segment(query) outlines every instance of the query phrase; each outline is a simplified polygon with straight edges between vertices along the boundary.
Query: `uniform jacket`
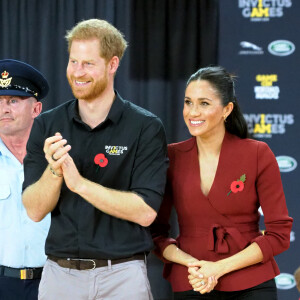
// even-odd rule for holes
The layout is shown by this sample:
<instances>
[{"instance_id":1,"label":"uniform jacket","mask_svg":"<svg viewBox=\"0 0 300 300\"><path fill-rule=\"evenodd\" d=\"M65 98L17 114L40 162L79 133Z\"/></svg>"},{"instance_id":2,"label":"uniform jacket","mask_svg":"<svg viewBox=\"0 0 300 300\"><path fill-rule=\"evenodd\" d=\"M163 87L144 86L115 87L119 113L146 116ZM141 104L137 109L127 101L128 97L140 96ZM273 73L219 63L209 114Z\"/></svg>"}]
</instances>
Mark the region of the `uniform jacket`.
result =
<instances>
[{"instance_id":1,"label":"uniform jacket","mask_svg":"<svg viewBox=\"0 0 300 300\"><path fill-rule=\"evenodd\" d=\"M252 287L273 278L279 274L279 269L273 257L289 248L292 219L288 215L278 164L274 155L266 143L248 139L241 139L226 132L222 145L215 177L207 197L202 192L200 186L200 171L197 145L195 137L183 142L169 145L168 150L170 163L165 197L156 221L153 225L152 230L157 255L161 257L165 247L172 243L176 244L179 248L200 260L216 261L232 255L240 251L254 241L258 244L263 254L263 262L240 270L229 273L221 277L215 289L225 291L241 290ZM164 260L165 262L164 275L171 283L174 291L184 291L193 289L188 281L187 267ZM175 239L169 237L169 226L168 222L172 205L176 209L179 227L179 236ZM241 191L232 191L231 184L235 181L239 181L245 174L244 187ZM261 205L264 215L265 228L259 228L260 215L258 209Z\"/></svg>"}]
</instances>

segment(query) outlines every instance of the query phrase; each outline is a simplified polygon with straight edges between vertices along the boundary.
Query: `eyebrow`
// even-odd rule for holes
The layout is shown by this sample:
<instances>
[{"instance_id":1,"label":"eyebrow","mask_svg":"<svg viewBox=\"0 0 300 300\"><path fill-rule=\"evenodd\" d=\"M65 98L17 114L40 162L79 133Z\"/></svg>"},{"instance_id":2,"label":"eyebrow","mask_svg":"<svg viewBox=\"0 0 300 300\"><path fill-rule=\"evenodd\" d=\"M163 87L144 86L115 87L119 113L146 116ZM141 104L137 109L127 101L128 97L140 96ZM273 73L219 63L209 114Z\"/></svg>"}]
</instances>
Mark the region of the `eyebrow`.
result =
<instances>
[{"instance_id":1,"label":"eyebrow","mask_svg":"<svg viewBox=\"0 0 300 300\"><path fill-rule=\"evenodd\" d=\"M213 99L205 98L207 97L203 97L201 98L197 98L197 100L201 100L199 101L204 100L213 101ZM189 97L185 96L184 99L192 99Z\"/></svg>"}]
</instances>

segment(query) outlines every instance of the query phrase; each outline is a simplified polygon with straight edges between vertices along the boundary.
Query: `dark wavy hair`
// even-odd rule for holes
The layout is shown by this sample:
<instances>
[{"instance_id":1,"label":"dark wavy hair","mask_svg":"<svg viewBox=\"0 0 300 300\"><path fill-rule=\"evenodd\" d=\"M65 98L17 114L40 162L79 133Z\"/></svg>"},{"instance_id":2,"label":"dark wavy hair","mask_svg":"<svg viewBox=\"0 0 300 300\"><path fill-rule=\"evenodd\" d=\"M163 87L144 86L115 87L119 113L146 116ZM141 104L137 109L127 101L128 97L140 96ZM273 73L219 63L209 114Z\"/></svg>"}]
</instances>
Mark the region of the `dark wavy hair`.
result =
<instances>
[{"instance_id":1,"label":"dark wavy hair","mask_svg":"<svg viewBox=\"0 0 300 300\"><path fill-rule=\"evenodd\" d=\"M224 67L218 66L211 66L202 68L192 75L187 82L187 87L192 81L204 80L208 81L216 90L218 94L222 101L222 105L225 107L229 102L233 102L233 110L227 118L225 123L225 127L228 132L237 136L243 139L249 137L248 128L247 124L238 104L235 94L234 81L235 77L227 72Z\"/></svg>"}]
</instances>

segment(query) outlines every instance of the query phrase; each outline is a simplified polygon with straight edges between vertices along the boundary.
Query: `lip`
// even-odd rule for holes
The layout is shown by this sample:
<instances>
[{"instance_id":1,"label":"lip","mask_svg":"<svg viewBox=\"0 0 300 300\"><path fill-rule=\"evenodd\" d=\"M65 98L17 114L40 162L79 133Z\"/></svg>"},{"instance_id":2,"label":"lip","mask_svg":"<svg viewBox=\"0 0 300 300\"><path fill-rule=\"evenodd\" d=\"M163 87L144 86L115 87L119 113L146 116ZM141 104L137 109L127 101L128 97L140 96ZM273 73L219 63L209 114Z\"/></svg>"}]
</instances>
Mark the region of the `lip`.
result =
<instances>
[{"instance_id":1,"label":"lip","mask_svg":"<svg viewBox=\"0 0 300 300\"><path fill-rule=\"evenodd\" d=\"M205 121L203 120L197 120L189 119L189 123L191 127L200 127L204 125Z\"/></svg>"},{"instance_id":2,"label":"lip","mask_svg":"<svg viewBox=\"0 0 300 300\"><path fill-rule=\"evenodd\" d=\"M75 86L80 87L84 87L90 84L90 81L76 80L72 81L74 82Z\"/></svg>"},{"instance_id":3,"label":"lip","mask_svg":"<svg viewBox=\"0 0 300 300\"><path fill-rule=\"evenodd\" d=\"M0 118L1 123L2 122L6 122L13 121L13 118L9 118L5 117L4 118Z\"/></svg>"}]
</instances>

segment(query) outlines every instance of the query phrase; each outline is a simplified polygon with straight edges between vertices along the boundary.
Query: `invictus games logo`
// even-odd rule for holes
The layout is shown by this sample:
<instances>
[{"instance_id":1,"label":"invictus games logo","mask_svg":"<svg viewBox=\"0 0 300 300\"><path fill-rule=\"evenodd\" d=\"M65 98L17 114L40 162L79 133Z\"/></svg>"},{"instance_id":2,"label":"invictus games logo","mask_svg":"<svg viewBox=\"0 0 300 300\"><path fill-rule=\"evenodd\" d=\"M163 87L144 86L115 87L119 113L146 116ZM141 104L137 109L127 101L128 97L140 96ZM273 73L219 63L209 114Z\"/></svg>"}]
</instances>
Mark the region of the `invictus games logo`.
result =
<instances>
[{"instance_id":1,"label":"invictus games logo","mask_svg":"<svg viewBox=\"0 0 300 300\"><path fill-rule=\"evenodd\" d=\"M294 124L294 114L244 114L245 119L248 124L248 128L250 133L252 134L254 138L271 138L273 134L285 134L286 130L286 125L290 125Z\"/></svg>"},{"instance_id":2,"label":"invictus games logo","mask_svg":"<svg viewBox=\"0 0 300 300\"><path fill-rule=\"evenodd\" d=\"M106 153L110 155L120 155L124 154L124 151L127 151L127 146L114 146L106 145L105 148Z\"/></svg>"},{"instance_id":3,"label":"invictus games logo","mask_svg":"<svg viewBox=\"0 0 300 300\"><path fill-rule=\"evenodd\" d=\"M255 99L262 100L270 100L275 99L275 100L279 99L279 94L280 90L279 86L277 86L273 85L273 83L278 81L278 77L277 74L259 74L257 75L256 76L256 81L261 84L259 85L261 86L256 86L254 87Z\"/></svg>"},{"instance_id":4,"label":"invictus games logo","mask_svg":"<svg viewBox=\"0 0 300 300\"><path fill-rule=\"evenodd\" d=\"M284 13L284 8L288 8L292 6L292 0L239 0L239 6L242 10L242 14L244 18L248 18L252 21L265 22L270 20L270 18L282 17Z\"/></svg>"},{"instance_id":5,"label":"invictus games logo","mask_svg":"<svg viewBox=\"0 0 300 300\"><path fill-rule=\"evenodd\" d=\"M282 289L284 290L291 289L296 286L296 284L295 279L293 275L288 273L282 273L275 277L275 279L276 285L278 289Z\"/></svg>"},{"instance_id":6,"label":"invictus games logo","mask_svg":"<svg viewBox=\"0 0 300 300\"><path fill-rule=\"evenodd\" d=\"M277 156L276 159L281 173L282 172L290 172L296 169L297 167L297 161L293 158L289 156L285 156L284 155L280 156Z\"/></svg>"}]
</instances>

